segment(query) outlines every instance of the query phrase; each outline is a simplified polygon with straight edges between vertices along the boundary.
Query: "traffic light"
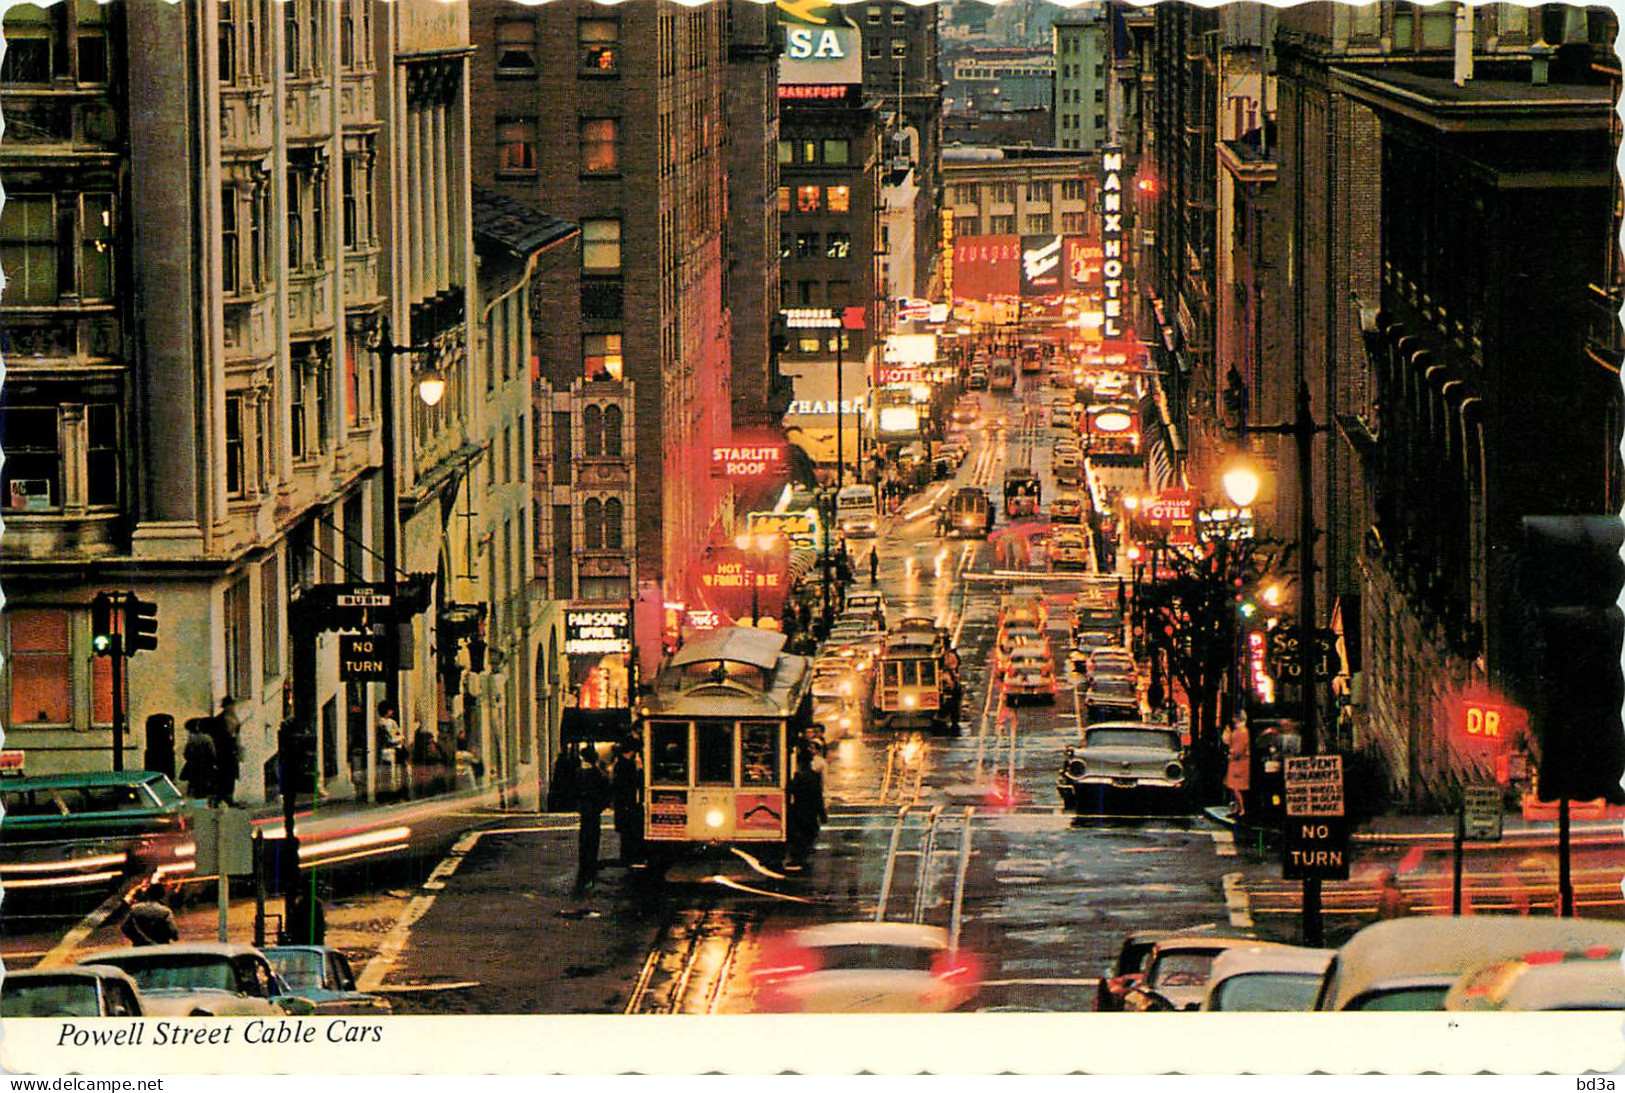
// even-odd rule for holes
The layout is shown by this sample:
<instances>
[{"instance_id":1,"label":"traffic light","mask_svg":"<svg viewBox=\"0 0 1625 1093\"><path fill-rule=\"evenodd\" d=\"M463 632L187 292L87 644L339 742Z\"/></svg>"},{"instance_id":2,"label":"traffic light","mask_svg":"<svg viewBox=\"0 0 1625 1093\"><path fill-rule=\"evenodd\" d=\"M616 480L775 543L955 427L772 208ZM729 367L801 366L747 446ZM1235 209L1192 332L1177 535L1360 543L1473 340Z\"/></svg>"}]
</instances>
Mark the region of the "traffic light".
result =
<instances>
[{"instance_id":1,"label":"traffic light","mask_svg":"<svg viewBox=\"0 0 1625 1093\"><path fill-rule=\"evenodd\" d=\"M1250 619L1256 614L1257 610L1256 604L1249 600L1244 599L1239 603L1238 612L1241 618L1246 619Z\"/></svg>"},{"instance_id":2,"label":"traffic light","mask_svg":"<svg viewBox=\"0 0 1625 1093\"><path fill-rule=\"evenodd\" d=\"M155 650L157 646L157 604L141 600L131 593L124 602L124 652L127 657L144 650Z\"/></svg>"},{"instance_id":3,"label":"traffic light","mask_svg":"<svg viewBox=\"0 0 1625 1093\"><path fill-rule=\"evenodd\" d=\"M91 610L92 644L95 656L108 656L114 654L115 636L113 630L113 606L111 593L98 592L92 601Z\"/></svg>"}]
</instances>

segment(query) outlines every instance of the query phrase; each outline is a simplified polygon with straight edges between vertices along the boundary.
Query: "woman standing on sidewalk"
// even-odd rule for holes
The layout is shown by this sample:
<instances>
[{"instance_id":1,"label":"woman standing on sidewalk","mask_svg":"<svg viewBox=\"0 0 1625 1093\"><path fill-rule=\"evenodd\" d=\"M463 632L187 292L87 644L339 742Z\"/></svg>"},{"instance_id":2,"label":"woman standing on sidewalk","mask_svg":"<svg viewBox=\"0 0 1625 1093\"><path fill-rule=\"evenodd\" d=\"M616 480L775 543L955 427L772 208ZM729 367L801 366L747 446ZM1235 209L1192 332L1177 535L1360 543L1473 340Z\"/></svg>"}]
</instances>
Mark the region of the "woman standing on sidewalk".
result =
<instances>
[{"instance_id":1,"label":"woman standing on sidewalk","mask_svg":"<svg viewBox=\"0 0 1625 1093\"><path fill-rule=\"evenodd\" d=\"M1227 749L1227 765L1224 783L1231 791L1233 799L1232 816L1238 820L1245 815L1245 796L1250 787L1250 734L1245 720L1237 720L1232 727L1225 732L1222 739Z\"/></svg>"}]
</instances>

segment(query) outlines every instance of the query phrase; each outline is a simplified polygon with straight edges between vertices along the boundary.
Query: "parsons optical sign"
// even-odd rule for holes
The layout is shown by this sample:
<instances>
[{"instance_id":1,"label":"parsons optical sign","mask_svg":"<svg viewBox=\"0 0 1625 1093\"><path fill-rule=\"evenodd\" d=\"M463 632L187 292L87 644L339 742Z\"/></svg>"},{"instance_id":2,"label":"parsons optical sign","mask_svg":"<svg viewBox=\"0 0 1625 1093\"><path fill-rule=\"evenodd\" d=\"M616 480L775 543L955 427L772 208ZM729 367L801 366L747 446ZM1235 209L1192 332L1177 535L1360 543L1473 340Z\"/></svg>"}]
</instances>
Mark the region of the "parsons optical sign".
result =
<instances>
[{"instance_id":1,"label":"parsons optical sign","mask_svg":"<svg viewBox=\"0 0 1625 1093\"><path fill-rule=\"evenodd\" d=\"M626 653L631 651L630 612L625 609L571 609L566 612L565 627L565 652L569 655L584 655Z\"/></svg>"}]
</instances>

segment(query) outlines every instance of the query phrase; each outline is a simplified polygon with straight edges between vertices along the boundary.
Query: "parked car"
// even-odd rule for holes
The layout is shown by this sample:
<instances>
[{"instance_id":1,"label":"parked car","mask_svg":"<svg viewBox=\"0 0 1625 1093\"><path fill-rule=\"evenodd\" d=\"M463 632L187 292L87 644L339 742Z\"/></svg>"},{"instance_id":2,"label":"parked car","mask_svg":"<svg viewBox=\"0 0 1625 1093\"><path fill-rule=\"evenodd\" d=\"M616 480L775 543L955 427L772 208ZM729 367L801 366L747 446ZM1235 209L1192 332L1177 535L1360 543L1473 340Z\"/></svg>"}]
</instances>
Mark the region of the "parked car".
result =
<instances>
[{"instance_id":1,"label":"parked car","mask_svg":"<svg viewBox=\"0 0 1625 1093\"><path fill-rule=\"evenodd\" d=\"M265 948L264 955L284 984L288 997L285 1007L320 1016L350 1014L388 1015L392 1013L392 1005L381 996L358 991L355 977L348 958L342 953L327 946L286 945ZM295 998L310 1004L308 1008L290 1005Z\"/></svg>"},{"instance_id":2,"label":"parked car","mask_svg":"<svg viewBox=\"0 0 1625 1093\"><path fill-rule=\"evenodd\" d=\"M1091 723L1085 727L1081 744L1066 747L1057 784L1062 801L1069 808L1080 809L1087 805L1100 805L1113 792L1155 791L1166 794L1183 793L1187 776L1186 757L1177 728L1134 720Z\"/></svg>"},{"instance_id":3,"label":"parked car","mask_svg":"<svg viewBox=\"0 0 1625 1093\"><path fill-rule=\"evenodd\" d=\"M1158 941L1172 935L1170 930L1149 930L1132 932L1124 938L1117 957L1103 972L1097 984L1095 1008L1096 1012L1121 1012L1126 992L1140 982L1146 961Z\"/></svg>"},{"instance_id":4,"label":"parked car","mask_svg":"<svg viewBox=\"0 0 1625 1093\"><path fill-rule=\"evenodd\" d=\"M285 990L262 952L250 946L230 943L181 943L106 950L82 957L77 964L107 966L126 972L139 986L146 1016L232 1016L277 1015L301 1011L302 1007L284 1007Z\"/></svg>"},{"instance_id":5,"label":"parked car","mask_svg":"<svg viewBox=\"0 0 1625 1093\"><path fill-rule=\"evenodd\" d=\"M0 984L0 1018L41 1017L142 1017L144 1012L137 983L126 973L110 966L70 966L7 972Z\"/></svg>"},{"instance_id":6,"label":"parked car","mask_svg":"<svg viewBox=\"0 0 1625 1093\"><path fill-rule=\"evenodd\" d=\"M1336 950L1288 946L1262 945L1228 949L1214 960L1206 993L1201 1009L1205 1011L1243 1012L1294 1012L1312 1010L1322 977Z\"/></svg>"},{"instance_id":7,"label":"parked car","mask_svg":"<svg viewBox=\"0 0 1625 1093\"><path fill-rule=\"evenodd\" d=\"M947 931L939 927L906 923L862 921L831 923L797 929L781 940L768 942L758 963L756 1007L761 1012L855 1013L945 1012L960 1008L974 997L978 988L974 961L951 950Z\"/></svg>"},{"instance_id":8,"label":"parked car","mask_svg":"<svg viewBox=\"0 0 1625 1093\"><path fill-rule=\"evenodd\" d=\"M1084 475L1082 456L1068 452L1055 454L1052 458L1051 468L1057 482L1063 486L1077 486L1082 483Z\"/></svg>"},{"instance_id":9,"label":"parked car","mask_svg":"<svg viewBox=\"0 0 1625 1093\"><path fill-rule=\"evenodd\" d=\"M1081 524L1085 513L1085 504L1082 494L1075 490L1060 489L1050 503L1049 514L1051 521L1056 523Z\"/></svg>"},{"instance_id":10,"label":"parked car","mask_svg":"<svg viewBox=\"0 0 1625 1093\"><path fill-rule=\"evenodd\" d=\"M1215 962L1220 955L1232 949L1246 947L1264 947L1271 944L1248 938L1224 937L1208 935L1181 934L1168 937L1157 942L1147 960L1141 982L1127 991L1124 998L1124 1011L1141 1012L1196 1010L1204 999Z\"/></svg>"},{"instance_id":11,"label":"parked car","mask_svg":"<svg viewBox=\"0 0 1625 1093\"><path fill-rule=\"evenodd\" d=\"M1496 961L1466 972L1449 990L1444 1003L1445 1010L1484 1011L1625 1010L1625 974L1619 950L1603 945L1580 951L1541 950L1524 953L1517 959Z\"/></svg>"},{"instance_id":12,"label":"parked car","mask_svg":"<svg viewBox=\"0 0 1625 1093\"><path fill-rule=\"evenodd\" d=\"M1057 689L1053 659L1046 643L1026 642L1014 646L1007 657L1004 678L1004 692L1007 703L1013 703L1018 698L1054 702Z\"/></svg>"},{"instance_id":13,"label":"parked car","mask_svg":"<svg viewBox=\"0 0 1625 1093\"><path fill-rule=\"evenodd\" d=\"M967 388L972 391L988 390L989 385L989 376L988 371L985 367L973 366L968 374Z\"/></svg>"},{"instance_id":14,"label":"parked car","mask_svg":"<svg viewBox=\"0 0 1625 1093\"><path fill-rule=\"evenodd\" d=\"M1316 1000L1316 1010L1377 1009L1442 1009L1457 980L1470 970L1490 962L1515 959L1537 950L1583 951L1595 947L1625 949L1625 923L1583 918L1549 918L1481 915L1468 917L1436 916L1404 918L1377 922L1359 931L1338 950L1329 967Z\"/></svg>"}]
</instances>

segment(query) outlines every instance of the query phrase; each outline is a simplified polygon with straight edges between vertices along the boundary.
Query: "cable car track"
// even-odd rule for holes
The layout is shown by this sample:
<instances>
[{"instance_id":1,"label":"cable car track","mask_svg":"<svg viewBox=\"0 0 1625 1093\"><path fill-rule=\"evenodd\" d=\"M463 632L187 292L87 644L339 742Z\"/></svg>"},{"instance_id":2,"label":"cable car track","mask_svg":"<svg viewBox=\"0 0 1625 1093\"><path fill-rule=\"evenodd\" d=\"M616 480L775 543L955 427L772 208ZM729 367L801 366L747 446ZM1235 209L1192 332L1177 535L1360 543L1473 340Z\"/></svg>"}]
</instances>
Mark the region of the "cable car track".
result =
<instances>
[{"instance_id":1,"label":"cable car track","mask_svg":"<svg viewBox=\"0 0 1625 1093\"><path fill-rule=\"evenodd\" d=\"M716 1014L742 945L756 923L754 914L717 908L711 900L702 906L680 909L662 929L634 984L624 1014Z\"/></svg>"}]
</instances>

